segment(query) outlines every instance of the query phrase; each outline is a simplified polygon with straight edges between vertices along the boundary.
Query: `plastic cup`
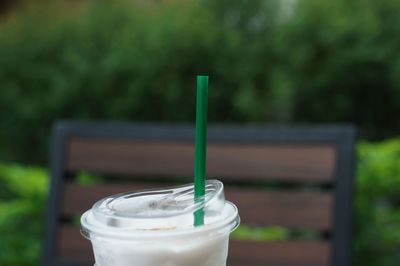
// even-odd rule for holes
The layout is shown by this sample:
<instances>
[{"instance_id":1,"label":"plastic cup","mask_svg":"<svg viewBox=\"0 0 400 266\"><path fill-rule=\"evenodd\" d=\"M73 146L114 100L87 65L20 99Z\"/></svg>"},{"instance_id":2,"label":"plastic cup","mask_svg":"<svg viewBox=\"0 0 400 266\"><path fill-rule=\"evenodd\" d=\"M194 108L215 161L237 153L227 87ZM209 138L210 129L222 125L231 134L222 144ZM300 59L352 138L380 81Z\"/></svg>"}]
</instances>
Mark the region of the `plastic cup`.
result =
<instances>
[{"instance_id":1,"label":"plastic cup","mask_svg":"<svg viewBox=\"0 0 400 266\"><path fill-rule=\"evenodd\" d=\"M97 266L220 266L225 266L228 254L229 234L239 225L240 220L236 206L230 202L225 201L223 185L219 180L209 180L206 184L206 193L203 201L194 201L194 189L193 184L170 188L114 195L98 201L93 207L81 216L81 231L84 236L91 240ZM194 226L194 211L204 209L204 226Z\"/></svg>"}]
</instances>

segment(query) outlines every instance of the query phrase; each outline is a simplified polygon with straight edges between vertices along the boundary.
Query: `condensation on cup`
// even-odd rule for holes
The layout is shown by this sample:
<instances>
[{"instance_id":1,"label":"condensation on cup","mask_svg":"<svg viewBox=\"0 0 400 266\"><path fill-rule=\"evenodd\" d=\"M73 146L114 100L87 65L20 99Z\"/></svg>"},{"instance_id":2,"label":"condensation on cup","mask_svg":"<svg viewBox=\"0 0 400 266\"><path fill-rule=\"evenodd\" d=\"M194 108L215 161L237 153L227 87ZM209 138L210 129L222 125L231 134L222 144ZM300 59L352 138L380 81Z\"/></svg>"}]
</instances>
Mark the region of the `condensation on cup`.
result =
<instances>
[{"instance_id":1,"label":"condensation on cup","mask_svg":"<svg viewBox=\"0 0 400 266\"><path fill-rule=\"evenodd\" d=\"M204 199L194 201L194 184L162 189L113 195L99 201L81 217L81 233L92 242L96 266L225 266L228 254L229 235L239 225L240 220L236 206L230 202L225 200L223 184L216 180L209 180L206 184L206 193ZM194 212L204 209L204 226L194 226Z\"/></svg>"}]
</instances>

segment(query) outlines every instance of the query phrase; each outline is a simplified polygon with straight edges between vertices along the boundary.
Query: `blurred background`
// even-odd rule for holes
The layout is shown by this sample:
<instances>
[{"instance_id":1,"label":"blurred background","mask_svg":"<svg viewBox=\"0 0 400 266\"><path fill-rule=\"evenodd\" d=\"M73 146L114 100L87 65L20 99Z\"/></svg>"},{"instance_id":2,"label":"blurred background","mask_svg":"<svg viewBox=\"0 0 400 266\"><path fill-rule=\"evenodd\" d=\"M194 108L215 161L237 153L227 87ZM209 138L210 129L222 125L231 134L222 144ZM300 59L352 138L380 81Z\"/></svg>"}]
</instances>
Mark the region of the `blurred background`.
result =
<instances>
[{"instance_id":1,"label":"blurred background","mask_svg":"<svg viewBox=\"0 0 400 266\"><path fill-rule=\"evenodd\" d=\"M44 203L47 196L49 180L47 166L51 125L58 119L138 121L193 123L195 118L195 74L210 74L209 121L218 123L277 124L353 123L358 127L356 190L354 209L354 239L353 246L354 266L400 266L400 37L400 1L396 0L189 0L118 0L114 1L88 0L1 0L0 5L0 266L38 265L41 258ZM279 239L286 235L277 229L272 232L248 232L254 237ZM246 237L246 228L239 231L240 237Z\"/></svg>"}]
</instances>

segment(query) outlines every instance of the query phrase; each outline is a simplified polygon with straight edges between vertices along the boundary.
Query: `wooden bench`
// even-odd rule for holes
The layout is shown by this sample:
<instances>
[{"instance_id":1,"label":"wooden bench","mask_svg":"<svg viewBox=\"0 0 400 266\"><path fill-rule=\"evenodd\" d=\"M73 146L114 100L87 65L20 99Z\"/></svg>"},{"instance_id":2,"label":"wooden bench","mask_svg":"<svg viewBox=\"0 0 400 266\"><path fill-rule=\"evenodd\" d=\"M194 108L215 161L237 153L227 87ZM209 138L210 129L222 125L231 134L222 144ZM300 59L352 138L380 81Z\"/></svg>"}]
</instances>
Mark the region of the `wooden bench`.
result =
<instances>
[{"instance_id":1,"label":"wooden bench","mask_svg":"<svg viewBox=\"0 0 400 266\"><path fill-rule=\"evenodd\" d=\"M354 160L354 130L348 126L278 128L262 127L224 126L210 125L208 134L207 178L216 178L224 182L226 189L226 198L235 203L238 207L243 224L259 227L272 226L282 226L293 232L311 230L316 238L298 238L281 241L231 240L228 266L350 266L351 240L352 190ZM107 195L138 189L192 182L194 154L194 127L184 125L168 125L60 122L54 128L51 153L51 190L48 203L44 259L43 266L88 266L94 263L90 242L80 235L78 219L83 212L91 207L94 202ZM82 171L102 176L100 181L91 185L83 185L76 177Z\"/></svg>"}]
</instances>

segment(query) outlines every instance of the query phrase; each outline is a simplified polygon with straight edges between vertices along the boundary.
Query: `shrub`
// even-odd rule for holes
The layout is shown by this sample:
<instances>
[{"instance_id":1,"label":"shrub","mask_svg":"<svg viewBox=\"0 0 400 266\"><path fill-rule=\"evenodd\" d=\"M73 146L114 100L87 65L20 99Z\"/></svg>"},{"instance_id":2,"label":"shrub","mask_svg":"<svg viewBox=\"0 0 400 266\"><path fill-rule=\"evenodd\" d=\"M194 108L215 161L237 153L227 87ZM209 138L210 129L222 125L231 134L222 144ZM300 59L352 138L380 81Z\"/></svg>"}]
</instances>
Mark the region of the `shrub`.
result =
<instances>
[{"instance_id":1,"label":"shrub","mask_svg":"<svg viewBox=\"0 0 400 266\"><path fill-rule=\"evenodd\" d=\"M47 193L47 188L48 178L47 171L41 168L31 167L25 167L14 165L0 165L0 265L5 266L37 265L41 254L42 239L43 231L43 213L45 200Z\"/></svg>"},{"instance_id":2,"label":"shrub","mask_svg":"<svg viewBox=\"0 0 400 266\"><path fill-rule=\"evenodd\" d=\"M18 15L3 26L0 33L0 80L1 92L0 103L4 111L0 115L0 142L3 148L0 156L3 160L36 161L43 162L50 125L58 118L176 121L194 121L194 76L198 73L210 73L212 77L209 111L211 121L245 120L249 117L254 120L264 119L266 110L261 101L251 102L261 97L265 100L266 76L264 69L269 63L254 64L254 59L264 53L267 60L269 52L259 43L253 48L241 35L243 30L235 29L235 25L222 26L209 10L201 8L198 1L170 1L156 5L146 5L127 3L112 4L107 0L88 7L83 7L73 13L62 13L57 6L30 8ZM248 17L253 16L259 4L248 10ZM253 32L251 37L256 40L259 32ZM248 21L242 21L243 27L248 27ZM32 147L29 153L24 152L26 147ZM268 30L263 30L263 34L268 35Z\"/></svg>"},{"instance_id":3,"label":"shrub","mask_svg":"<svg viewBox=\"0 0 400 266\"><path fill-rule=\"evenodd\" d=\"M206 73L211 75L209 106L209 121L214 122L247 122L254 123L277 122L355 122L366 136L381 137L399 130L398 116L400 105L399 71L400 65L397 56L400 2L393 0L371 1L336 1L312 0L298 1L295 7L281 4L297 1L258 0L246 1L241 0L149 1L88 1L79 5L42 0L9 15L0 26L0 118L0 160L39 163L45 163L49 130L54 120L63 118L143 121L194 122L195 74Z\"/></svg>"},{"instance_id":4,"label":"shrub","mask_svg":"<svg viewBox=\"0 0 400 266\"><path fill-rule=\"evenodd\" d=\"M399 34L400 18L397 13L400 9L400 2L394 0L372 1L335 1L307 0L298 2L296 14L287 22L278 39L285 71L295 89L294 94L295 101L293 115L295 121L314 122L341 122L345 121L356 123L363 134L372 137L382 136L398 132L398 126L396 114L400 112L399 61L397 56L397 48L400 43L400 39L393 37Z\"/></svg>"},{"instance_id":5,"label":"shrub","mask_svg":"<svg viewBox=\"0 0 400 266\"><path fill-rule=\"evenodd\" d=\"M398 250L400 246L400 140L396 139L380 143L368 143L364 142L359 145L358 152L359 156L357 186L357 196L355 212L355 259L357 265L370 266L392 266L399 265L400 257Z\"/></svg>"}]
</instances>

